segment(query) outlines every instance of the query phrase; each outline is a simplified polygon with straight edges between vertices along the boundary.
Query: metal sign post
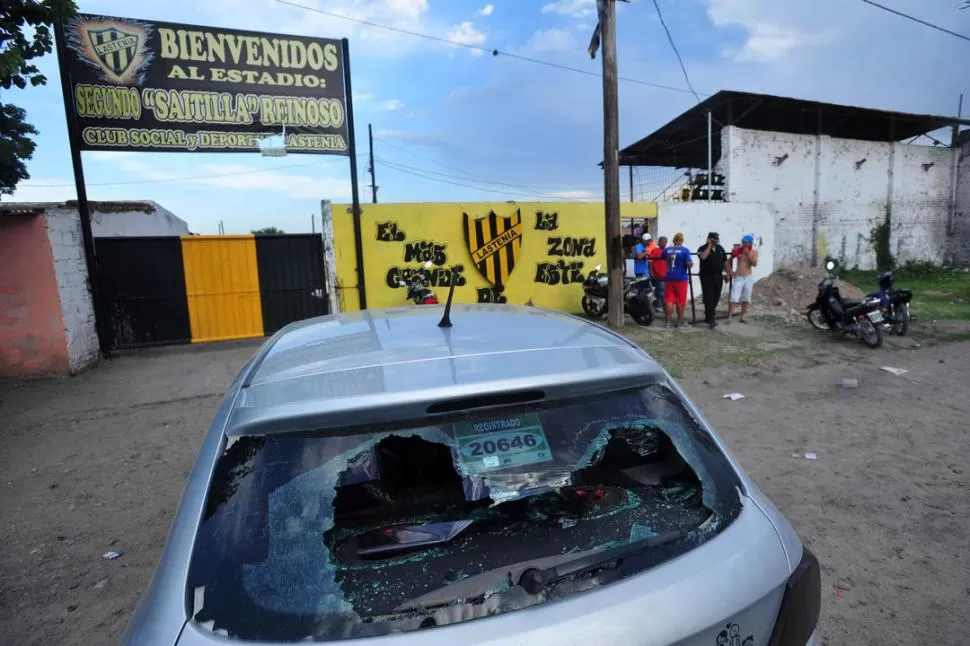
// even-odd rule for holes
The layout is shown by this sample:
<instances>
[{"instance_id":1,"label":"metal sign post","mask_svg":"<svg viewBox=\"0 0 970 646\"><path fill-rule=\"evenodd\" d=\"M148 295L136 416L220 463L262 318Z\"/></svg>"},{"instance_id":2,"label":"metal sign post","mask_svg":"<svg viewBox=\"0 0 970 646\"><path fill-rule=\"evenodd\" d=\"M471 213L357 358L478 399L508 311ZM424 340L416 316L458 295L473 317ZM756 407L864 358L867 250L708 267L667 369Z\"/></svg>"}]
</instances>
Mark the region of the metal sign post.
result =
<instances>
[{"instance_id":1,"label":"metal sign post","mask_svg":"<svg viewBox=\"0 0 970 646\"><path fill-rule=\"evenodd\" d=\"M344 67L344 85L348 132L348 145L350 164L352 199L352 215L354 230L356 262L356 276L358 284L358 291L359 307L361 311L367 308L363 266L364 262L362 244L362 232L360 211L357 160L350 66L349 61L349 41L345 37L342 41L342 51Z\"/></svg>"}]
</instances>

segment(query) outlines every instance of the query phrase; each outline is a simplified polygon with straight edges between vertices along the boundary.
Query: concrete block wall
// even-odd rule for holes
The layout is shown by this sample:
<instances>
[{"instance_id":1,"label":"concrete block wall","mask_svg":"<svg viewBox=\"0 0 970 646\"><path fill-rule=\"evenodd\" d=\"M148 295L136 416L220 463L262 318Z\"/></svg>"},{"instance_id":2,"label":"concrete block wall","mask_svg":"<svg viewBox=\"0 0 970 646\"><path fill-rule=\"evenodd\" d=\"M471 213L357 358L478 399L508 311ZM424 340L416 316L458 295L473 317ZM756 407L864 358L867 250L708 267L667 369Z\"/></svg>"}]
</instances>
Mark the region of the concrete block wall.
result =
<instances>
[{"instance_id":1,"label":"concrete block wall","mask_svg":"<svg viewBox=\"0 0 970 646\"><path fill-rule=\"evenodd\" d=\"M946 224L950 200L950 165L953 153L951 149L748 130L728 126L722 130L722 164L726 177L726 196L729 201L766 204L775 218L775 262L779 267L812 263L813 254L820 259L830 254L841 259L847 267L875 268L875 253L871 243L872 230L891 213L891 247L900 262L935 258L941 261L946 241Z\"/></svg>"},{"instance_id":2,"label":"concrete block wall","mask_svg":"<svg viewBox=\"0 0 970 646\"><path fill-rule=\"evenodd\" d=\"M966 136L963 144L959 149L957 176L956 206L953 221L953 228L947 251L948 258L954 262L962 264L970 263L970 136Z\"/></svg>"},{"instance_id":3,"label":"concrete block wall","mask_svg":"<svg viewBox=\"0 0 970 646\"><path fill-rule=\"evenodd\" d=\"M71 208L53 208L46 211L47 230L54 266L62 315L70 372L75 373L98 361L99 349L92 298L89 289L80 221L76 210Z\"/></svg>"},{"instance_id":4,"label":"concrete block wall","mask_svg":"<svg viewBox=\"0 0 970 646\"><path fill-rule=\"evenodd\" d=\"M693 252L706 243L706 237L709 231L716 231L720 236L722 246L729 252L734 243L739 243L742 236L748 232L755 236L755 245L759 252L759 263L752 273L756 281L768 276L774 271L777 254L775 225L774 216L766 205L737 203L695 201L682 203L668 202L659 204L657 226L659 234L671 240L676 232L684 233L686 246ZM694 278L694 296L700 298L701 290L699 279ZM699 268L695 257L695 271Z\"/></svg>"}]
</instances>

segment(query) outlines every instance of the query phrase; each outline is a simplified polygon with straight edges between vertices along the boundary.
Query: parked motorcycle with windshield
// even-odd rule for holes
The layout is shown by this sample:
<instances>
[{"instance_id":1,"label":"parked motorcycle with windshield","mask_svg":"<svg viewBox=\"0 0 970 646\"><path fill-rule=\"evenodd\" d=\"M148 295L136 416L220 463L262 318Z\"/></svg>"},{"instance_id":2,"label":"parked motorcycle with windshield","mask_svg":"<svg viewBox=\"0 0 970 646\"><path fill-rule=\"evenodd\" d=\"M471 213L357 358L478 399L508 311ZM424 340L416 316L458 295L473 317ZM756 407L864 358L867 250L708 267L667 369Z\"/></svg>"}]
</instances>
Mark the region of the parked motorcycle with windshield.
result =
<instances>
[{"instance_id":1,"label":"parked motorcycle with windshield","mask_svg":"<svg viewBox=\"0 0 970 646\"><path fill-rule=\"evenodd\" d=\"M652 300L654 289L653 283L649 277L631 279L624 278L624 310L638 325L647 326L652 324L654 317ZM584 312L591 317L599 318L605 316L608 311L608 275L602 272L602 265L596 265L582 284L584 293L581 303Z\"/></svg>"},{"instance_id":2,"label":"parked motorcycle with windshield","mask_svg":"<svg viewBox=\"0 0 970 646\"><path fill-rule=\"evenodd\" d=\"M912 299L912 290L894 287L894 276L892 271L880 272L876 277L879 289L866 296L880 298L881 310L884 318L885 328L899 336L905 336L913 316L910 310L910 303Z\"/></svg>"},{"instance_id":3,"label":"parked motorcycle with windshield","mask_svg":"<svg viewBox=\"0 0 970 646\"><path fill-rule=\"evenodd\" d=\"M811 325L819 330L829 330L836 335L854 335L870 348L877 348L882 345L884 321L881 302L878 297L868 296L860 300L843 299L836 283L836 272L837 264L830 259L825 264L828 275L819 282L816 300L807 307L806 315Z\"/></svg>"},{"instance_id":4,"label":"parked motorcycle with windshield","mask_svg":"<svg viewBox=\"0 0 970 646\"><path fill-rule=\"evenodd\" d=\"M418 271L411 276L410 281L399 281L399 285L407 289L406 298L412 301L417 305L435 305L439 304L438 298L428 286L427 273L432 267L431 261L424 263L424 272Z\"/></svg>"}]
</instances>

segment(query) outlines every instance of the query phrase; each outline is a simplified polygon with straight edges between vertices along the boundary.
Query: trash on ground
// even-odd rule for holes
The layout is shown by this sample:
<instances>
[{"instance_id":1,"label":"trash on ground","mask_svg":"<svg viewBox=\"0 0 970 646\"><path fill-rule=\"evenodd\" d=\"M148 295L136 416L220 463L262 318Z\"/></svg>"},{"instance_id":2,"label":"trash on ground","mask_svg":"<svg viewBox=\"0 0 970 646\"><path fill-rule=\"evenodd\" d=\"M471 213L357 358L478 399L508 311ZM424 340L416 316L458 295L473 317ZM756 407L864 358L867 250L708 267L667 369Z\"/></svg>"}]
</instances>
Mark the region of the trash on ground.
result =
<instances>
[{"instance_id":1,"label":"trash on ground","mask_svg":"<svg viewBox=\"0 0 970 646\"><path fill-rule=\"evenodd\" d=\"M125 553L122 551L117 551L113 550L107 552L103 554L102 558L108 560L114 560L121 557Z\"/></svg>"},{"instance_id":2,"label":"trash on ground","mask_svg":"<svg viewBox=\"0 0 970 646\"><path fill-rule=\"evenodd\" d=\"M908 372L908 370L886 366L879 368L884 371L888 372L894 375L899 376Z\"/></svg>"},{"instance_id":3,"label":"trash on ground","mask_svg":"<svg viewBox=\"0 0 970 646\"><path fill-rule=\"evenodd\" d=\"M723 399L728 399L732 401L736 401L745 398L744 394L738 393L730 393L723 395Z\"/></svg>"},{"instance_id":4,"label":"trash on ground","mask_svg":"<svg viewBox=\"0 0 970 646\"><path fill-rule=\"evenodd\" d=\"M817 454L813 452L806 452L805 454L804 452L804 457L809 460L817 460Z\"/></svg>"},{"instance_id":5,"label":"trash on ground","mask_svg":"<svg viewBox=\"0 0 970 646\"><path fill-rule=\"evenodd\" d=\"M841 387L848 389L857 389L859 384L858 383L858 379L853 379L843 378L841 381Z\"/></svg>"}]
</instances>

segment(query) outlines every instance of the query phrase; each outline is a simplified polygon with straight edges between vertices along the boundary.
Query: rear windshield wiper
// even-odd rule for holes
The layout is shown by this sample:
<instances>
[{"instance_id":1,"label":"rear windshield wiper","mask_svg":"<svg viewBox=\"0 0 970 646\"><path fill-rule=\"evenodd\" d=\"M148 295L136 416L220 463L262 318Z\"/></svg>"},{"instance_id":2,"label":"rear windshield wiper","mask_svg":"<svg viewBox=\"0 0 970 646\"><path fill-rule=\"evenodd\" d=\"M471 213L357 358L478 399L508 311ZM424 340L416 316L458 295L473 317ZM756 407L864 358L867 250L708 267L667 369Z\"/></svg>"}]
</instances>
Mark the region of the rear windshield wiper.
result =
<instances>
[{"instance_id":1,"label":"rear windshield wiper","mask_svg":"<svg viewBox=\"0 0 970 646\"><path fill-rule=\"evenodd\" d=\"M498 586L504 581L511 585L516 583L529 594L535 595L550 585L564 578L603 568L622 560L683 538L693 530L686 529L649 538L615 548L587 550L569 560L566 555L558 555L526 561L487 571L447 585L401 604L393 612L399 613L445 606L457 600L470 598L483 591ZM701 529L715 518L712 513L697 529ZM535 567L541 564L549 567Z\"/></svg>"},{"instance_id":2,"label":"rear windshield wiper","mask_svg":"<svg viewBox=\"0 0 970 646\"><path fill-rule=\"evenodd\" d=\"M523 571L517 584L530 594L534 595L541 592L551 585L563 579L601 569L614 564L618 565L622 560L683 538L694 530L685 528L641 540L630 544L604 550L547 568L529 568ZM713 519L713 514L700 526L704 526Z\"/></svg>"}]
</instances>

